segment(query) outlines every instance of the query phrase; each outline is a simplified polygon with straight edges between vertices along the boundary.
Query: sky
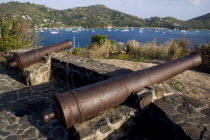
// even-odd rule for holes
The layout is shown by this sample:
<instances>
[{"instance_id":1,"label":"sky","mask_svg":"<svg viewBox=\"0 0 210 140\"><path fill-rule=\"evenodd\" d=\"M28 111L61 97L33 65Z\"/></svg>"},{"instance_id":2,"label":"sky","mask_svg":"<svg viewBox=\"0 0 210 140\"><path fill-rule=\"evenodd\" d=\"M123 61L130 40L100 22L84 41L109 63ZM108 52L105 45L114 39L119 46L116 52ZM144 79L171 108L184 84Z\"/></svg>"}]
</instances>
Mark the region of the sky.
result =
<instances>
[{"instance_id":1,"label":"sky","mask_svg":"<svg viewBox=\"0 0 210 140\"><path fill-rule=\"evenodd\" d=\"M171 16L181 20L188 20L205 14L210 13L210 0L17 0L15 1L24 2L30 2L32 3L44 5L48 7L56 9L61 9L59 10L77 7L90 6L88 5L102 4L108 7L109 8L116 10L142 18L148 18L156 16L163 17ZM13 0L0 0L0 3L5 3Z\"/></svg>"}]
</instances>

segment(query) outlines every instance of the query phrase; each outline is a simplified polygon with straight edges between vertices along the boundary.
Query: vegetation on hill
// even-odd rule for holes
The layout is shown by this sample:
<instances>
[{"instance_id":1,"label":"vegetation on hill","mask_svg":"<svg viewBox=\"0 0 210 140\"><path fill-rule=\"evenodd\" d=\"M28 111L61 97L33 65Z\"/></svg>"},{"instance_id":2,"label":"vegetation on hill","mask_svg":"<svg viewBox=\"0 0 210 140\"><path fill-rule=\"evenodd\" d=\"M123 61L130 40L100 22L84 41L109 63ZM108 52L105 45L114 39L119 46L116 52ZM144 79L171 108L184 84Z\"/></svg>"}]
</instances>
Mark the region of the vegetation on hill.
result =
<instances>
[{"instance_id":1,"label":"vegetation on hill","mask_svg":"<svg viewBox=\"0 0 210 140\"><path fill-rule=\"evenodd\" d=\"M210 29L210 13L206 14L202 16L197 17L188 21L189 25L193 28L204 29Z\"/></svg>"},{"instance_id":2,"label":"vegetation on hill","mask_svg":"<svg viewBox=\"0 0 210 140\"><path fill-rule=\"evenodd\" d=\"M28 47L37 43L37 35L34 30L35 29L31 28L30 23L26 20L21 17L15 18L10 17L6 19L1 17L0 18L0 52L6 53L8 50L17 49L25 47Z\"/></svg>"},{"instance_id":3,"label":"vegetation on hill","mask_svg":"<svg viewBox=\"0 0 210 140\"><path fill-rule=\"evenodd\" d=\"M70 9L62 10L58 10L46 7L42 5L38 5L29 3L29 2L25 3L15 2L4 3L0 4L0 15L7 17L11 15L14 17L21 16L31 22L33 26L36 26L37 28L44 27L52 28L55 27L77 27L96 28L119 27L158 27L176 29L210 29L210 14L205 15L188 21L183 21L170 17L162 18L158 17L154 17L147 19L143 19L114 10L108 8L102 5L97 5L85 7L79 7Z\"/></svg>"},{"instance_id":4,"label":"vegetation on hill","mask_svg":"<svg viewBox=\"0 0 210 140\"><path fill-rule=\"evenodd\" d=\"M14 17L3 18L5 17L0 17L0 65L4 64L5 62L5 57L4 59L5 54L8 50L17 49L30 46L35 45L39 42L38 38L38 34L36 33L34 28L31 28L30 22L21 17L13 18Z\"/></svg>"},{"instance_id":5,"label":"vegetation on hill","mask_svg":"<svg viewBox=\"0 0 210 140\"><path fill-rule=\"evenodd\" d=\"M79 7L70 9L62 10L58 10L46 7L42 5L37 5L29 3L9 2L10 3L6 3L0 4L0 13L5 16L13 15L14 16L22 16L22 17L31 21L33 25L35 25L38 27L60 27L79 26L86 27L105 28L109 26L120 27L130 26L131 27L137 27L144 26L144 22L143 20L138 18L138 17L133 16L117 11L108 8L102 5L98 5L85 7Z\"/></svg>"}]
</instances>

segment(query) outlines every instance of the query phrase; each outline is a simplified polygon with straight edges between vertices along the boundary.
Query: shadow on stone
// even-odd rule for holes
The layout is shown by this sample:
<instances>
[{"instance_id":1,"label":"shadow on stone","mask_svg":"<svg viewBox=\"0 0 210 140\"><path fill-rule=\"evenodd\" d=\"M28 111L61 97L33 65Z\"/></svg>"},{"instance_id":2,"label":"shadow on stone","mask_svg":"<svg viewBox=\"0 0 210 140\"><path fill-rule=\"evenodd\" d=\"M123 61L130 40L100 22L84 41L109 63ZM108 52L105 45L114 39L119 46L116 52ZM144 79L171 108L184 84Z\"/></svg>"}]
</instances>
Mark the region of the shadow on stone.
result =
<instances>
[{"instance_id":1,"label":"shadow on stone","mask_svg":"<svg viewBox=\"0 0 210 140\"><path fill-rule=\"evenodd\" d=\"M74 131L72 130L68 130L64 129L58 121L54 120L46 124L42 122L41 117L42 112L53 108L54 103L53 99L53 95L62 93L67 91L70 89L63 83L57 83L48 83L30 87L25 87L21 89L12 91L11 92L7 92L0 94L0 122L1 126L0 131L0 136L5 139L22 139L27 138L34 139L40 139L44 138L51 139L68 139L68 135L69 131Z\"/></svg>"},{"instance_id":2,"label":"shadow on stone","mask_svg":"<svg viewBox=\"0 0 210 140\"><path fill-rule=\"evenodd\" d=\"M106 139L113 139L111 138L126 140L136 139L141 140L147 139L148 140L154 140L159 139L163 140L176 139L186 139L184 140L190 139L185 133L182 129L182 128L172 122L161 109L154 104L149 104L146 108L142 110L138 109L132 117L131 117L122 125L116 130L107 136Z\"/></svg>"},{"instance_id":3,"label":"shadow on stone","mask_svg":"<svg viewBox=\"0 0 210 140\"><path fill-rule=\"evenodd\" d=\"M66 92L75 87L75 86L68 85L70 84L64 80L55 79L58 82L51 82L42 84L35 86L25 86L19 83L18 74L17 76L17 71L13 70L0 69L0 74L7 78L3 79L9 82L5 84L5 89L1 92L0 97L0 122L1 126L0 131L0 138L6 139L22 139L26 138L35 139L42 139L46 138L50 140L57 139L69 139L69 138L73 139L78 138L74 127L67 130L56 120L52 120L52 121L46 124L42 122L41 118L41 114L46 111L52 110L54 103L53 98L54 94L58 94ZM97 73L98 72L91 71L87 69L87 72L83 71L86 75L93 74L86 78L87 83L83 82L83 86L92 83L107 79L107 76L102 75ZM79 67L76 71L79 76L83 75ZM12 79L15 79L14 85L10 85ZM121 72L125 70L118 70L113 72L116 73ZM16 84L22 85L16 87ZM73 79L67 79L68 81ZM74 79L78 77L74 77Z\"/></svg>"}]
</instances>

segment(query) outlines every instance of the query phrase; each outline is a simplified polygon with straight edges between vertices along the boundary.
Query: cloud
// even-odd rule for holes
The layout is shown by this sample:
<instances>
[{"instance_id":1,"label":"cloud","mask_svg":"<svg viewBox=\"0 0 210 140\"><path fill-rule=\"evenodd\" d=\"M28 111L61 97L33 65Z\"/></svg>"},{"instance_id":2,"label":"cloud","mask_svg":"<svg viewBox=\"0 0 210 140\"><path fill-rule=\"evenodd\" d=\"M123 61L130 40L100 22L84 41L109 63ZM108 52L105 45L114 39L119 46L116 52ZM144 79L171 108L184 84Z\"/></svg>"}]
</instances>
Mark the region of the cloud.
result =
<instances>
[{"instance_id":1,"label":"cloud","mask_svg":"<svg viewBox=\"0 0 210 140\"><path fill-rule=\"evenodd\" d=\"M188 0L186 1L195 6L198 6L204 3L210 1L208 0Z\"/></svg>"}]
</instances>

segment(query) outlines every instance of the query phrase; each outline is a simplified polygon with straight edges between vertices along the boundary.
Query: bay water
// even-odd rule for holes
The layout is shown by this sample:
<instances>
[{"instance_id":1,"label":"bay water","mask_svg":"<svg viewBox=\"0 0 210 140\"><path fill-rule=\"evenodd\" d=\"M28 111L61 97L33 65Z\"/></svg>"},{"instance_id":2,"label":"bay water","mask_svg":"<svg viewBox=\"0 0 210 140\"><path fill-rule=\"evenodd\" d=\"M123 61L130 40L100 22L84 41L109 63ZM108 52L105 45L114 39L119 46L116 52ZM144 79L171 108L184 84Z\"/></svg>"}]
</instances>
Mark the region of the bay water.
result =
<instances>
[{"instance_id":1,"label":"bay water","mask_svg":"<svg viewBox=\"0 0 210 140\"><path fill-rule=\"evenodd\" d=\"M199 44L208 43L210 42L210 31L206 30L176 30L164 29L142 28L125 28L103 29L99 29L79 28L70 28L66 29L43 29L40 33L39 35L42 40L39 45L46 46L52 45L66 40L70 40L74 43L74 47L81 47L83 48L87 46L91 43L91 37L94 35L98 34L103 35L107 35L108 39L114 40L117 42L121 42L125 43L129 40L135 40L140 42L141 43L151 42L156 40L158 44L159 43L162 43L176 39L184 38L190 42L191 43L195 43Z\"/></svg>"}]
</instances>

